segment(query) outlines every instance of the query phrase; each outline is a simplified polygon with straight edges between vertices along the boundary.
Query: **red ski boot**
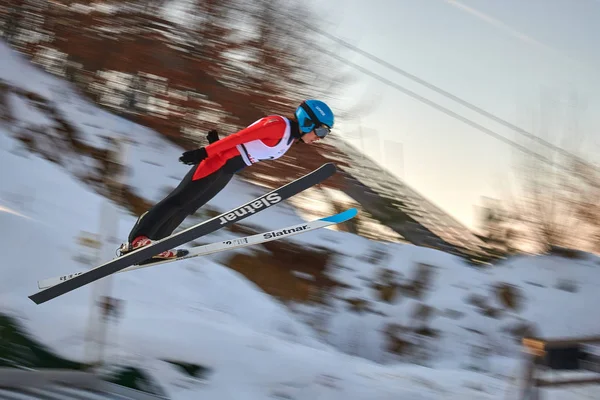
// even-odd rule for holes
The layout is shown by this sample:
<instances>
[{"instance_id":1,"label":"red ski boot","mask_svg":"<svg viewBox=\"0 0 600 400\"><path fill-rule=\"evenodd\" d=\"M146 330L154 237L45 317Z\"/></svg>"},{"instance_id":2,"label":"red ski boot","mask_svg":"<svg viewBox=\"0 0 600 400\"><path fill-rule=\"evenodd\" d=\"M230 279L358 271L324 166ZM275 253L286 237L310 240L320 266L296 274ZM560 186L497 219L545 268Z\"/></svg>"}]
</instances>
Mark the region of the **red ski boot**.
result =
<instances>
[{"instance_id":1,"label":"red ski boot","mask_svg":"<svg viewBox=\"0 0 600 400\"><path fill-rule=\"evenodd\" d=\"M154 242L146 236L138 236L130 243L123 243L119 249L120 255L124 255L135 250L151 245ZM183 256L189 252L185 250L167 250L156 255L152 257L152 260L147 260L142 263L151 262L154 260L163 260L174 259Z\"/></svg>"}]
</instances>

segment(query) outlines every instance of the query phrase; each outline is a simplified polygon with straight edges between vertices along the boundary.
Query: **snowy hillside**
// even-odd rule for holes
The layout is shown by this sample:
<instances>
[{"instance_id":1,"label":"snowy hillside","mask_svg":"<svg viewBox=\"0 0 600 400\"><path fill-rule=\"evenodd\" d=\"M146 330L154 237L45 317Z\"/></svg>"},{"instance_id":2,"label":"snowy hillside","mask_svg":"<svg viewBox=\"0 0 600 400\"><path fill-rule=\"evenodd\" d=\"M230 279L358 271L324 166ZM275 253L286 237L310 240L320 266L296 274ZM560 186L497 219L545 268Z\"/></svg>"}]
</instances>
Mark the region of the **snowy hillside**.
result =
<instances>
[{"instance_id":1,"label":"snowy hillside","mask_svg":"<svg viewBox=\"0 0 600 400\"><path fill-rule=\"evenodd\" d=\"M293 304L289 309L239 273L223 265L231 254L206 257L123 273L37 306L26 297L37 291L36 280L86 269L101 262L77 243L83 232L115 229L102 256L108 259L134 223L136 216L108 201L76 176L93 158L69 159L54 163L28 151L17 137L27 128L36 128L52 136L57 122L14 89L6 96L14 119L0 126L0 191L0 250L4 256L0 293L0 312L18 316L35 337L63 356L83 360L89 307L95 288L111 289L111 294L125 302L124 318L111 332L107 357L110 362L126 362L145 368L174 399L218 398L223 399L307 398L348 399L503 399L519 360L518 331L529 326L543 336L562 336L600 333L600 319L591 318L600 299L600 261L594 257L578 260L543 257L521 257L485 271L468 265L460 259L438 251L407 245L377 243L345 232L322 230L294 237L291 242L310 248L325 248L331 256L326 273L338 285L325 295L324 304ZM28 64L0 42L0 78L14 88L35 92L49 101L80 132L82 141L99 148L107 144L100 135L122 136L131 142L127 147L128 181L140 196L155 202L187 172L187 167L177 162L180 150L151 131L103 111L78 96L66 83ZM301 214L288 202L246 219L247 224L269 230L303 221ZM208 205L221 212L263 193L263 189L237 179ZM185 381L163 358L173 358L208 366L214 371L207 386ZM583 399L592 389L550 391L556 398ZM226 230L203 238L208 242L244 235ZM248 254L269 253L265 247L259 246L234 252Z\"/></svg>"}]
</instances>

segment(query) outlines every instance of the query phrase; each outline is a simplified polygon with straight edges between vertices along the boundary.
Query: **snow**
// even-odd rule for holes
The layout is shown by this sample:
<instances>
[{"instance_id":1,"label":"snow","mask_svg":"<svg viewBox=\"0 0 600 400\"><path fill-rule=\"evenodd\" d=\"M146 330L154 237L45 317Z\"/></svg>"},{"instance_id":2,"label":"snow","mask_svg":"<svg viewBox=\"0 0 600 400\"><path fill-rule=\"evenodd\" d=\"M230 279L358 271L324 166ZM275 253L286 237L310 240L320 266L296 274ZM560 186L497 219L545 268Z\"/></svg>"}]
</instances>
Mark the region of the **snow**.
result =
<instances>
[{"instance_id":1,"label":"snow","mask_svg":"<svg viewBox=\"0 0 600 400\"><path fill-rule=\"evenodd\" d=\"M79 271L105 260L127 235L136 217L102 197L64 168L25 151L13 135L17 126L34 123L45 127L53 122L19 95L9 95L17 122L0 127L0 170L9 172L0 174L0 249L4 255L0 293L1 311L19 317L32 335L63 356L84 361L86 333L92 298L101 289L124 301L124 317L111 326L106 356L109 361L143 367L175 399L217 398L222 399L397 399L414 400L447 399L502 399L514 386L513 379L520 366L520 347L505 331L521 321L531 321L545 337L599 334L600 319L592 317L600 298L600 260L592 255L579 261L554 257L518 257L488 269L471 266L453 255L415 246L378 242L329 228L296 236L289 241L308 247L326 248L333 256L327 271L331 278L348 286L330 295L328 306L295 304L288 308L241 275L221 264L225 255L216 255L122 273L37 306L26 297L37 291L36 280ZM129 182L145 198L157 202L189 169L176 161L182 151L150 130L103 111L83 99L62 80L42 72L0 43L0 78L55 101L63 115L84 134L84 140L97 146L107 146L101 135L125 139ZM421 304L433 309L429 327L439 332L439 336L421 343L422 353L397 358L387 351L384 331L390 323L413 327L419 324L412 315ZM391 304L380 300L372 286L383 268L394 270L398 284L408 286L423 266L432 272L421 298L401 293ZM207 205L222 212L263 194L266 190L236 178ZM242 222L266 230L303 222L303 215L288 201ZM498 283L509 283L523 294L523 307L516 311L505 310L492 293ZM206 383L186 377L165 362L166 358L208 366L213 371ZM104 229L103 235L117 236L102 249L100 257L78 245L79 237ZM547 390L550 399L587 399L597 387ZM475 294L488 299L488 306L503 310L498 318L487 317L467 300ZM368 301L370 312L353 313L345 300L355 298ZM207 241L243 236L225 230L202 238ZM303 322L321 318L327 330L321 335ZM478 346L488 347L488 359L473 359ZM237 251L249 253L266 250L259 246ZM294 274L309 280L307 275L295 270ZM468 370L479 366L483 371Z\"/></svg>"}]
</instances>

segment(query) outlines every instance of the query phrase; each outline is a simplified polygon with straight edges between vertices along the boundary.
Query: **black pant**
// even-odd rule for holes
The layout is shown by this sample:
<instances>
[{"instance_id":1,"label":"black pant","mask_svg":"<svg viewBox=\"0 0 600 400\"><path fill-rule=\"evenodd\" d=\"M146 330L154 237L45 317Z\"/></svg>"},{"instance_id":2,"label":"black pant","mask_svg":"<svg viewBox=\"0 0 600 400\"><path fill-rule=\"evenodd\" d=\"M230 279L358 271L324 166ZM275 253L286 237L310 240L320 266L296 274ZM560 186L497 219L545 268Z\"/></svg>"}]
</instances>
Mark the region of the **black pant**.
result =
<instances>
[{"instance_id":1,"label":"black pant","mask_svg":"<svg viewBox=\"0 0 600 400\"><path fill-rule=\"evenodd\" d=\"M170 235L182 223L186 217L195 213L198 209L209 201L227 185L235 173L228 168L222 168L207 176L193 182L192 178L197 166L193 166L177 187L167 196L139 218L129 235L130 244L136 237L144 235L153 240L159 240Z\"/></svg>"}]
</instances>

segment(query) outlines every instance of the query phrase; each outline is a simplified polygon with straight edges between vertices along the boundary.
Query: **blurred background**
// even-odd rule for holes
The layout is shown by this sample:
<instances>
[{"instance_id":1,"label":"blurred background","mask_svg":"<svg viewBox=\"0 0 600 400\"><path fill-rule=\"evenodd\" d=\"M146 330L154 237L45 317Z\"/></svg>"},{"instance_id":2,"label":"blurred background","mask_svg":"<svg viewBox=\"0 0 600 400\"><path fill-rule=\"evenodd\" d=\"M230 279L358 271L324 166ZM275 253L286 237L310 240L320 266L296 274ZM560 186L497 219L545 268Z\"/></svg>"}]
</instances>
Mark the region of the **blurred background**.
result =
<instances>
[{"instance_id":1,"label":"blurred background","mask_svg":"<svg viewBox=\"0 0 600 400\"><path fill-rule=\"evenodd\" d=\"M595 306L600 298L600 175L598 139L600 94L597 17L600 3L592 0L483 3L474 1L426 0L330 1L168 0L118 1L6 0L0 4L0 209L3 262L0 289L0 374L0 398L97 398L115 393L126 398L215 398L248 399L361 398L468 399L535 398L538 386L562 386L544 391L544 395L577 399L597 398L599 325ZM337 123L329 137L314 146L293 146L284 157L245 169L224 191L182 224L181 229L226 211L332 161L338 166L338 174L281 205L189 244L194 246L280 228L357 207L358 217L333 227L253 247L115 275L37 307L26 297L38 290L36 280L84 271L111 259L138 216L172 190L188 170L176 160L183 151L207 145L206 133L215 128L224 138L268 114L289 115L306 98L324 99L334 111ZM547 379L537 369L578 370L575 374L549 375L572 380L568 385Z\"/></svg>"}]
</instances>

